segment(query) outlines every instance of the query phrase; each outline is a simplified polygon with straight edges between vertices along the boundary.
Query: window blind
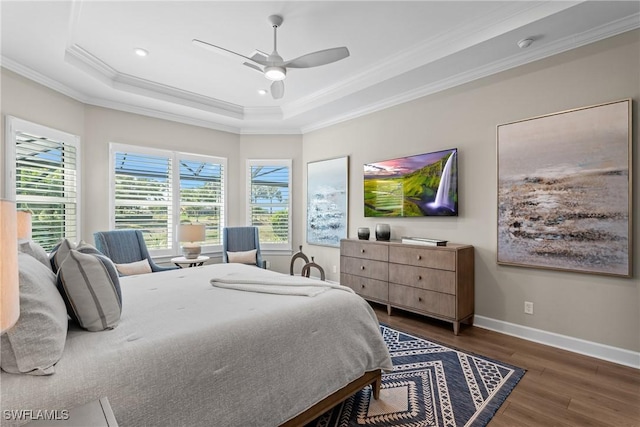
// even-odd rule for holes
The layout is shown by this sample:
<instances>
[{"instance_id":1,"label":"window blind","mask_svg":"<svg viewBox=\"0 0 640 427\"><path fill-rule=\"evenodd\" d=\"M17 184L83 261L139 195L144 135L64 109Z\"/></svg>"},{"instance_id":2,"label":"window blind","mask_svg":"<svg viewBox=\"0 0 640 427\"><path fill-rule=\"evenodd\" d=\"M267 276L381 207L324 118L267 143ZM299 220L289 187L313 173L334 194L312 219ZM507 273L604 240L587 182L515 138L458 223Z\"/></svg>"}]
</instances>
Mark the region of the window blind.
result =
<instances>
[{"instance_id":1,"label":"window blind","mask_svg":"<svg viewBox=\"0 0 640 427\"><path fill-rule=\"evenodd\" d=\"M250 211L249 218L250 224L259 227L261 244L289 244L290 228L290 164L282 164L254 164L250 161L249 169L250 181Z\"/></svg>"},{"instance_id":2,"label":"window blind","mask_svg":"<svg viewBox=\"0 0 640 427\"><path fill-rule=\"evenodd\" d=\"M67 237L76 241L79 233L78 226L78 150L75 144L49 138L18 130L15 134L15 147L16 161L15 165L16 199L18 209L28 210L32 212L32 238L47 250L51 250L60 238Z\"/></svg>"}]
</instances>

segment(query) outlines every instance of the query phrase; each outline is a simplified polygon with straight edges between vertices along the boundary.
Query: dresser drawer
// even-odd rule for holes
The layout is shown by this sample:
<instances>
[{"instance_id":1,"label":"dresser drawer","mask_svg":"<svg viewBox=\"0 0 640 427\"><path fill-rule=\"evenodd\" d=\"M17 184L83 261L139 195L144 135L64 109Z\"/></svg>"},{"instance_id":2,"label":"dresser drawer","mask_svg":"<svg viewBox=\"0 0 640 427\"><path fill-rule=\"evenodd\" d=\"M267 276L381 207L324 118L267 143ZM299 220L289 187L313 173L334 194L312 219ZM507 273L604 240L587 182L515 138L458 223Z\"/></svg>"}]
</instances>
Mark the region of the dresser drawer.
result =
<instances>
[{"instance_id":1,"label":"dresser drawer","mask_svg":"<svg viewBox=\"0 0 640 427\"><path fill-rule=\"evenodd\" d=\"M447 318L455 319L456 314L455 309L456 297L453 295L400 285L391 283L389 286L389 301L391 305L394 305Z\"/></svg>"},{"instance_id":2,"label":"dresser drawer","mask_svg":"<svg viewBox=\"0 0 640 427\"><path fill-rule=\"evenodd\" d=\"M446 250L439 247L427 247L393 246L389 248L389 262L446 270L452 271L456 271L456 255L455 251Z\"/></svg>"},{"instance_id":3,"label":"dresser drawer","mask_svg":"<svg viewBox=\"0 0 640 427\"><path fill-rule=\"evenodd\" d=\"M384 261L388 261L388 246L383 244L370 243L366 241L362 241L342 240L340 245L341 245L340 251L341 255L372 260Z\"/></svg>"},{"instance_id":4,"label":"dresser drawer","mask_svg":"<svg viewBox=\"0 0 640 427\"><path fill-rule=\"evenodd\" d=\"M388 300L388 282L342 273L340 274L341 280L341 284L354 290L359 295L366 299L371 299L386 303Z\"/></svg>"},{"instance_id":5,"label":"dresser drawer","mask_svg":"<svg viewBox=\"0 0 640 427\"><path fill-rule=\"evenodd\" d=\"M388 281L388 263L380 261L373 261L365 259L355 258L342 256L340 259L340 272L384 281Z\"/></svg>"},{"instance_id":6,"label":"dresser drawer","mask_svg":"<svg viewBox=\"0 0 640 427\"><path fill-rule=\"evenodd\" d=\"M452 294L456 293L455 285L456 275L454 271L441 270L400 264L389 264L389 281L395 283L445 293Z\"/></svg>"}]
</instances>

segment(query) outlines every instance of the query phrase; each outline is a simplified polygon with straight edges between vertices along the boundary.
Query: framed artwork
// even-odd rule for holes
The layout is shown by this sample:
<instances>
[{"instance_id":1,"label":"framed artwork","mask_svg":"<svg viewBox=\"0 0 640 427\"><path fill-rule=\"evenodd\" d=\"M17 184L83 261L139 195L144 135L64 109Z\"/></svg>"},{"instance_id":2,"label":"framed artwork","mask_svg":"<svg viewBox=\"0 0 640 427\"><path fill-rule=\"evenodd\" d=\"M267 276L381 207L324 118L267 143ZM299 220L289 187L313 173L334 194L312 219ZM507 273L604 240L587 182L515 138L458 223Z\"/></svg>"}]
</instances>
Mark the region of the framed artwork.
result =
<instances>
[{"instance_id":1,"label":"framed artwork","mask_svg":"<svg viewBox=\"0 0 640 427\"><path fill-rule=\"evenodd\" d=\"M341 238L347 238L348 222L348 157L331 159L307 163L307 243L317 245L339 247Z\"/></svg>"},{"instance_id":2,"label":"framed artwork","mask_svg":"<svg viewBox=\"0 0 640 427\"><path fill-rule=\"evenodd\" d=\"M499 264L628 277L632 274L631 256L632 216L631 112L632 100L628 99L592 106L584 107L497 126L498 195L497 260Z\"/></svg>"}]
</instances>

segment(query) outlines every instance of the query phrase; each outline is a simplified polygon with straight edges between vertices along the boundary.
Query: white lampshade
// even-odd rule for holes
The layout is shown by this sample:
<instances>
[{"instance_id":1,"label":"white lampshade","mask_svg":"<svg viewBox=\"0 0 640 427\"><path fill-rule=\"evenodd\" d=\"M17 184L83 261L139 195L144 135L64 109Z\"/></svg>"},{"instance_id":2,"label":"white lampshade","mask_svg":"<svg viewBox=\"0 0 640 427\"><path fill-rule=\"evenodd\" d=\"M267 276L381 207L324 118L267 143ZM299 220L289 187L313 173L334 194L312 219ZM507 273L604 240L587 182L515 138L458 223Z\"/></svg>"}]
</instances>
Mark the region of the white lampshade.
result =
<instances>
[{"instance_id":1,"label":"white lampshade","mask_svg":"<svg viewBox=\"0 0 640 427\"><path fill-rule=\"evenodd\" d=\"M199 244L194 242L204 241L206 237L205 232L205 224L196 223L194 224L180 224L179 239L182 242L189 242L183 244L183 253L186 259L195 259L201 254L201 248Z\"/></svg>"},{"instance_id":2,"label":"white lampshade","mask_svg":"<svg viewBox=\"0 0 640 427\"><path fill-rule=\"evenodd\" d=\"M179 240L182 242L196 242L205 240L205 224L196 223L194 224L181 224L179 232Z\"/></svg>"},{"instance_id":3,"label":"white lampshade","mask_svg":"<svg viewBox=\"0 0 640 427\"><path fill-rule=\"evenodd\" d=\"M17 240L30 240L32 237L32 214L28 211L23 211L21 210L17 212Z\"/></svg>"},{"instance_id":4,"label":"white lampshade","mask_svg":"<svg viewBox=\"0 0 640 427\"><path fill-rule=\"evenodd\" d=\"M15 203L7 200L0 200L0 333L5 331L15 324L20 314L19 301L19 287L18 272L17 249L17 215Z\"/></svg>"}]
</instances>

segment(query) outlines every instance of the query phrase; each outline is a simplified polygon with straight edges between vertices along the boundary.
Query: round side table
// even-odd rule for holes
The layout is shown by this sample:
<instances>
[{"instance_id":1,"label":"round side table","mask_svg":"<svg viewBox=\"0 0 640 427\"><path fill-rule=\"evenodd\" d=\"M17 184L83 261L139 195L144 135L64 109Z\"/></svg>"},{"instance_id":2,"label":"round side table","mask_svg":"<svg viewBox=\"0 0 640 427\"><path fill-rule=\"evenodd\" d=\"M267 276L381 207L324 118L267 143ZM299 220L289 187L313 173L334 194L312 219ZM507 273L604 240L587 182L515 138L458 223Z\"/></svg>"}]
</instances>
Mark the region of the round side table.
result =
<instances>
[{"instance_id":1,"label":"round side table","mask_svg":"<svg viewBox=\"0 0 640 427\"><path fill-rule=\"evenodd\" d=\"M198 256L197 258L193 258L189 259L183 256L180 257L176 257L171 259L172 263L181 268L185 268L182 266L190 267L201 266L211 258L207 256Z\"/></svg>"}]
</instances>

